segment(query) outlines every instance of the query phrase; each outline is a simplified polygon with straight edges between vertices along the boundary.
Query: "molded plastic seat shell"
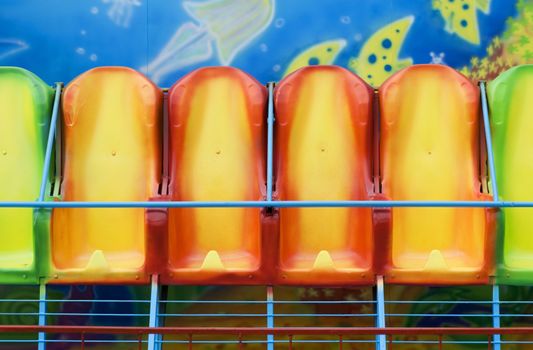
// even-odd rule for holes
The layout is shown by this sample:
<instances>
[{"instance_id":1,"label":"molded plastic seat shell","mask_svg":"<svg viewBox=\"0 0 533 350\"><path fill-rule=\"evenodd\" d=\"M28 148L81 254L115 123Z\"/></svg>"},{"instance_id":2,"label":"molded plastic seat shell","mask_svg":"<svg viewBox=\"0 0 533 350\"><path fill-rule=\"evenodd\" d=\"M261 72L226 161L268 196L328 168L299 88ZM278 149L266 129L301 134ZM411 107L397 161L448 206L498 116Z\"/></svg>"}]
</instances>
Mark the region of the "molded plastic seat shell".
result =
<instances>
[{"instance_id":1,"label":"molded plastic seat shell","mask_svg":"<svg viewBox=\"0 0 533 350\"><path fill-rule=\"evenodd\" d=\"M372 173L372 89L354 74L340 67L332 66L309 66L294 72L279 83L275 90L276 128L276 185L277 197L281 200L369 200L373 194ZM278 282L284 284L322 285L374 283L373 232L372 210L368 208L281 208L280 213L280 240Z\"/></svg>"},{"instance_id":2,"label":"molded plastic seat shell","mask_svg":"<svg viewBox=\"0 0 533 350\"><path fill-rule=\"evenodd\" d=\"M32 73L21 68L13 67L0 67L0 201L36 201L39 196L45 151L54 90ZM34 226L34 213L32 209L20 208L0 208L0 283L38 283L38 261L40 257L35 254L39 242Z\"/></svg>"},{"instance_id":3,"label":"molded plastic seat shell","mask_svg":"<svg viewBox=\"0 0 533 350\"><path fill-rule=\"evenodd\" d=\"M208 67L194 71L175 83L169 92L170 184L170 198L174 201L238 201L261 200L265 197L266 115L267 89L248 75L237 69L229 67ZM252 284L265 282L266 273L263 267L263 259L268 259L270 254L263 254L263 218L260 208L181 208L168 210L168 274L163 277L170 283L230 284L235 283Z\"/></svg>"},{"instance_id":4,"label":"molded plastic seat shell","mask_svg":"<svg viewBox=\"0 0 533 350\"><path fill-rule=\"evenodd\" d=\"M516 66L503 73L494 80L488 84L488 98L491 116L491 127L493 134L493 145L496 167L496 177L500 199L506 201L533 201L533 119L531 115L533 104L533 65ZM533 281L533 209L527 208L503 208L502 228L498 239L497 264L497 283L530 285Z\"/></svg>"},{"instance_id":5,"label":"molded plastic seat shell","mask_svg":"<svg viewBox=\"0 0 533 350\"><path fill-rule=\"evenodd\" d=\"M75 79L65 89L63 95L63 118L64 124L62 201L145 201L157 195L161 172L161 141L162 92L142 74L125 67L99 67L86 72ZM51 229L52 263L52 282L136 283L147 282L149 277L145 271L147 255L146 244L148 229L143 208L116 208L64 209L53 209Z\"/></svg>"},{"instance_id":6,"label":"molded plastic seat shell","mask_svg":"<svg viewBox=\"0 0 533 350\"><path fill-rule=\"evenodd\" d=\"M387 80L379 90L381 112L380 129L380 168L382 191L385 196L393 200L489 200L489 196L480 193L480 159L479 88L451 68L441 65L415 65L400 71ZM488 283L493 261L494 209L472 208L393 208L391 235L386 249L388 257L384 272L388 283L451 284L477 284Z\"/></svg>"}]
</instances>

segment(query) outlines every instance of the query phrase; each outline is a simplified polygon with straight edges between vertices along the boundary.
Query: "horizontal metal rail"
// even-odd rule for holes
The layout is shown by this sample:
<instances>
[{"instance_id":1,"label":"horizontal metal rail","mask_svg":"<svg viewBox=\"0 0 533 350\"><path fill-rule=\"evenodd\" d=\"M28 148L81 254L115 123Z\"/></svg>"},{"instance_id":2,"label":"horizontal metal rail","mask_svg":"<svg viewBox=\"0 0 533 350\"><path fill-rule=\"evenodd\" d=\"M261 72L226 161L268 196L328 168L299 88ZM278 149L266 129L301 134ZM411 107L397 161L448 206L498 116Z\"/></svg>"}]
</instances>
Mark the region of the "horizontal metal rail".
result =
<instances>
[{"instance_id":1,"label":"horizontal metal rail","mask_svg":"<svg viewBox=\"0 0 533 350\"><path fill-rule=\"evenodd\" d=\"M533 335L533 327L512 327L502 328L480 327L390 327L386 328L370 327L279 327L273 328L257 327L138 327L94 326L44 326L22 325L0 325L0 333L33 333L37 332L71 334L126 334L145 335L150 334L173 335L213 335L262 336L270 334L284 336L320 335L325 336L352 336L359 335L363 336L384 335L491 335L497 334L508 335Z\"/></svg>"},{"instance_id":2,"label":"horizontal metal rail","mask_svg":"<svg viewBox=\"0 0 533 350\"><path fill-rule=\"evenodd\" d=\"M406 201L376 201L364 200L360 201L354 200L347 200L345 201L178 201L174 202L170 201L140 201L136 202L122 201L69 201L61 202L57 201L45 202L23 201L6 201L0 202L0 208L229 208L245 208L250 207L261 208L265 207L286 208L327 207L370 207L377 208L400 207L465 207L488 208L533 208L533 201Z\"/></svg>"}]
</instances>

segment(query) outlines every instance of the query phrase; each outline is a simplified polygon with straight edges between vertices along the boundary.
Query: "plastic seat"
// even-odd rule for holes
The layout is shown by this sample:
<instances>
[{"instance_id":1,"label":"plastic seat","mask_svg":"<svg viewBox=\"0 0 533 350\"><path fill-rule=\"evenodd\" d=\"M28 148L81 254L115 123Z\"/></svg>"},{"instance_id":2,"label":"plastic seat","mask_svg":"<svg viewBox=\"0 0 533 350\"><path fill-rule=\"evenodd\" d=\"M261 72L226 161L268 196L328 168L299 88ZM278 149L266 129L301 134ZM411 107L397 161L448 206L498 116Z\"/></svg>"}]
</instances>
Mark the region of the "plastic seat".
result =
<instances>
[{"instance_id":1,"label":"plastic seat","mask_svg":"<svg viewBox=\"0 0 533 350\"><path fill-rule=\"evenodd\" d=\"M387 80L379 90L381 111L380 168L382 191L385 196L393 200L490 200L490 196L480 193L480 153L479 88L451 68L441 65L415 65L402 70ZM480 284L488 282L493 257L494 209L472 208L393 208L391 235L386 248L388 257L384 271L388 283L450 284Z\"/></svg>"},{"instance_id":2,"label":"plastic seat","mask_svg":"<svg viewBox=\"0 0 533 350\"><path fill-rule=\"evenodd\" d=\"M331 66L309 66L294 72L279 83L275 90L276 128L276 189L279 200L369 200L373 194L372 171L372 117L373 91L357 76L341 67ZM280 213L280 242L278 282L282 284L329 285L341 285L370 284L374 282L373 224L371 208L281 208Z\"/></svg>"},{"instance_id":3,"label":"plastic seat","mask_svg":"<svg viewBox=\"0 0 533 350\"><path fill-rule=\"evenodd\" d=\"M265 193L265 137L267 90L259 82L241 71L230 67L208 67L194 71L175 83L169 92L170 150L170 197L172 201L238 201L263 200ZM182 208L168 210L168 274L162 278L169 283L228 284L254 284L266 281L266 271L262 262L264 257L262 239L263 216L260 208Z\"/></svg>"},{"instance_id":4,"label":"plastic seat","mask_svg":"<svg viewBox=\"0 0 533 350\"><path fill-rule=\"evenodd\" d=\"M532 136L533 128L533 121L531 117L531 110L533 98L533 65L516 66L503 73L488 85L488 94L491 116L491 124L493 135L493 146L496 164L496 178L499 192L500 200L511 201L533 201L533 140ZM533 237L530 233L533 229L533 209L527 208L503 208L504 226L498 240L497 282L508 284L531 284L533 280Z\"/></svg>"},{"instance_id":5,"label":"plastic seat","mask_svg":"<svg viewBox=\"0 0 533 350\"><path fill-rule=\"evenodd\" d=\"M54 90L31 72L15 67L0 67L0 148L0 201L35 201L39 196L40 186ZM34 219L32 209L0 208L0 283L36 283L38 280L36 248L38 240L34 230Z\"/></svg>"},{"instance_id":6,"label":"plastic seat","mask_svg":"<svg viewBox=\"0 0 533 350\"><path fill-rule=\"evenodd\" d=\"M63 201L144 201L156 196L161 175L161 120L162 92L142 74L126 67L101 67L90 70L73 80L65 89L63 95L63 114L64 128L63 151L63 179L61 193ZM52 250L51 283L77 282L106 283L142 283L148 280L145 267L147 262L146 242L148 229L144 208L117 208L53 209L51 227L51 244Z\"/></svg>"}]
</instances>

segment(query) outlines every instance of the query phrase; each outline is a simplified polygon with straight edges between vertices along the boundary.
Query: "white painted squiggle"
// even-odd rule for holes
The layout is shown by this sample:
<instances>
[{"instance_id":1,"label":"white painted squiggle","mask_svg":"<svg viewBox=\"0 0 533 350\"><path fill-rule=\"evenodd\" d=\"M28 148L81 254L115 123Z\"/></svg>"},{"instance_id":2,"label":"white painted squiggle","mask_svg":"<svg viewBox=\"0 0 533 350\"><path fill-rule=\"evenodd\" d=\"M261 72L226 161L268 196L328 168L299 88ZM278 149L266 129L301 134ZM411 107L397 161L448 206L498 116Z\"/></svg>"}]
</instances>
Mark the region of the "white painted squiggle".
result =
<instances>
[{"instance_id":1,"label":"white painted squiggle","mask_svg":"<svg viewBox=\"0 0 533 350\"><path fill-rule=\"evenodd\" d=\"M105 4L110 4L107 15L112 22L116 25L121 27L128 28L130 24L134 9L134 7L141 7L141 0L101 0Z\"/></svg>"},{"instance_id":2,"label":"white painted squiggle","mask_svg":"<svg viewBox=\"0 0 533 350\"><path fill-rule=\"evenodd\" d=\"M0 39L0 60L11 56L16 54L29 48L29 45L25 42L21 40L17 39Z\"/></svg>"}]
</instances>

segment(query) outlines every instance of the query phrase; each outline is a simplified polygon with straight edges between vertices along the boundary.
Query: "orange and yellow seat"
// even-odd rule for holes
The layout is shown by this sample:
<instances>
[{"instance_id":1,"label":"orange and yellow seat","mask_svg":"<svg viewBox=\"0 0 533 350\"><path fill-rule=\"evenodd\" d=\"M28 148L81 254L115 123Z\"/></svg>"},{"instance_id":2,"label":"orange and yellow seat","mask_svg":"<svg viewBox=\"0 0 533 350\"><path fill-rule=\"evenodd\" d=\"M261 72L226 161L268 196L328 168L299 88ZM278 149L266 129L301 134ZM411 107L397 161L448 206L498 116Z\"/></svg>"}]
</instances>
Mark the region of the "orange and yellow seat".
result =
<instances>
[{"instance_id":1,"label":"orange and yellow seat","mask_svg":"<svg viewBox=\"0 0 533 350\"><path fill-rule=\"evenodd\" d=\"M276 195L279 200L368 200L373 196L372 149L372 117L373 91L357 76L341 67L331 66L311 66L300 69L284 79L275 87L276 128L275 157ZM282 284L322 285L374 283L373 229L372 210L368 208L281 208L280 213L280 227L278 273L278 282Z\"/></svg>"},{"instance_id":2,"label":"orange and yellow seat","mask_svg":"<svg viewBox=\"0 0 533 350\"><path fill-rule=\"evenodd\" d=\"M267 90L260 83L240 70L229 67L208 67L194 71L175 83L169 92L169 110L170 197L172 201L244 201L263 200L265 195L266 123ZM260 208L176 208L168 210L168 273L163 276L163 280L172 283L226 284L235 283L254 284L265 280L266 274L262 260L270 258L263 253L262 235L263 217Z\"/></svg>"},{"instance_id":3,"label":"orange and yellow seat","mask_svg":"<svg viewBox=\"0 0 533 350\"><path fill-rule=\"evenodd\" d=\"M38 199L41 181L54 90L31 72L15 67L0 67L0 201L34 201ZM38 279L38 263L42 259L36 254L38 246L43 245L38 240L34 224L35 218L32 208L0 208L0 283L36 283Z\"/></svg>"},{"instance_id":4,"label":"orange and yellow seat","mask_svg":"<svg viewBox=\"0 0 533 350\"><path fill-rule=\"evenodd\" d=\"M86 72L68 84L63 93L63 141L61 197L63 201L145 201L157 195L161 174L162 122L162 91L140 73L125 67L99 67ZM50 272L51 282L140 283L148 280L145 268L147 256L146 244L148 228L143 208L60 208L52 210L51 235L52 258Z\"/></svg>"},{"instance_id":5,"label":"orange and yellow seat","mask_svg":"<svg viewBox=\"0 0 533 350\"><path fill-rule=\"evenodd\" d=\"M380 172L382 193L391 200L427 200L450 201L489 200L490 196L480 193L481 185L479 95L478 87L453 69L442 65L415 65L398 72L384 83L379 90L381 112L380 121ZM471 208L392 208L392 225L389 240L383 248L387 255L386 264L383 268L387 283L449 284L486 284L492 271L495 209Z\"/></svg>"}]
</instances>

